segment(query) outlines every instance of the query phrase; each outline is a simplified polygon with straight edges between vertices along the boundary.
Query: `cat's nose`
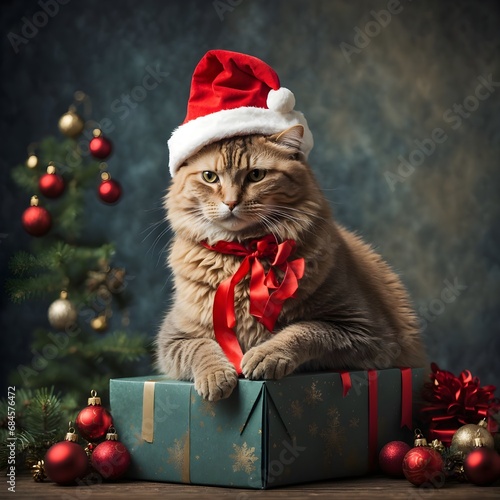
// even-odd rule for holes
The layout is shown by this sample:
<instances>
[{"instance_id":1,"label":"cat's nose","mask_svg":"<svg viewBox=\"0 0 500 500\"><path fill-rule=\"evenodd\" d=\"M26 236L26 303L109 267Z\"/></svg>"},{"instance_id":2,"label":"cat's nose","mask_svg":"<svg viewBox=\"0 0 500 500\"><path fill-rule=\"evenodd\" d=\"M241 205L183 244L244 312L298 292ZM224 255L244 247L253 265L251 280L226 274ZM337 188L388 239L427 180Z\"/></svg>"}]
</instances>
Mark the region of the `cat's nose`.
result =
<instances>
[{"instance_id":1,"label":"cat's nose","mask_svg":"<svg viewBox=\"0 0 500 500\"><path fill-rule=\"evenodd\" d=\"M239 203L236 201L224 201L224 204L226 204L230 210L231 211L233 211L236 206Z\"/></svg>"}]
</instances>

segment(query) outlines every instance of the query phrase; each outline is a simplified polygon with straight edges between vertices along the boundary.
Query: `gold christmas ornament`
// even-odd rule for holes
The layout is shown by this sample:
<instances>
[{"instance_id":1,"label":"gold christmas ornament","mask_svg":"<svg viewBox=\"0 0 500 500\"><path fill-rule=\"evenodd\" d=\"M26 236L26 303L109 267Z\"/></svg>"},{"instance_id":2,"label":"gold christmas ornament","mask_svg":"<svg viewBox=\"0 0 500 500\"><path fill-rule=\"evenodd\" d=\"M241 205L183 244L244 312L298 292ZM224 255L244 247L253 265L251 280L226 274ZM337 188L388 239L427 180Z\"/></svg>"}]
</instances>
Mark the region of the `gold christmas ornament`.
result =
<instances>
[{"instance_id":1,"label":"gold christmas ornament","mask_svg":"<svg viewBox=\"0 0 500 500\"><path fill-rule=\"evenodd\" d=\"M492 435L488 432L486 420L484 418L478 425L474 424L466 424L458 429L453 436L451 443L451 448L456 451L460 451L466 454L473 450L479 444L490 449L494 449L494 440Z\"/></svg>"},{"instance_id":2,"label":"gold christmas ornament","mask_svg":"<svg viewBox=\"0 0 500 500\"><path fill-rule=\"evenodd\" d=\"M30 154L26 161L26 165L28 168L33 169L37 167L38 163L38 157L34 154Z\"/></svg>"},{"instance_id":3,"label":"gold christmas ornament","mask_svg":"<svg viewBox=\"0 0 500 500\"><path fill-rule=\"evenodd\" d=\"M98 332L103 332L107 330L108 326L107 319L106 315L99 315L91 320L90 324L93 329Z\"/></svg>"},{"instance_id":4,"label":"gold christmas ornament","mask_svg":"<svg viewBox=\"0 0 500 500\"><path fill-rule=\"evenodd\" d=\"M68 111L60 117L58 125L61 132L66 136L72 138L76 138L81 134L84 129L85 123L81 116L76 113L74 107L70 107Z\"/></svg>"},{"instance_id":5,"label":"gold christmas ornament","mask_svg":"<svg viewBox=\"0 0 500 500\"><path fill-rule=\"evenodd\" d=\"M48 312L48 316L49 322L53 328L60 330L64 330L76 323L78 312L72 302L67 297L68 295L66 291L62 291L59 299L55 300L49 307Z\"/></svg>"}]
</instances>

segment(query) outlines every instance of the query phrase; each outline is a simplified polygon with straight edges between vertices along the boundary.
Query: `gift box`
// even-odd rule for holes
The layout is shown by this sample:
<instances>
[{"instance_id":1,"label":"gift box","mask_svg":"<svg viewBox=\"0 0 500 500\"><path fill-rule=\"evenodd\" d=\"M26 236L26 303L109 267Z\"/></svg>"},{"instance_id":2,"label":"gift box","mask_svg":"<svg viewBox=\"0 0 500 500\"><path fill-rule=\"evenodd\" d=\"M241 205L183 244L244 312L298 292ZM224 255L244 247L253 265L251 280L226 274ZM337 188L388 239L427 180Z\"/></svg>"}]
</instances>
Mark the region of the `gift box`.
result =
<instances>
[{"instance_id":1,"label":"gift box","mask_svg":"<svg viewBox=\"0 0 500 500\"><path fill-rule=\"evenodd\" d=\"M129 477L135 479L261 489L318 480L364 475L376 469L378 453L383 445L392 440L412 441L412 415L417 412L416 402L424 382L425 369L405 369L375 371L329 372L292 375L278 381L254 381L240 379L237 387L228 399L212 402L206 401L197 394L192 383L167 379L161 376L112 379L110 383L110 402L114 423L120 438L132 455Z\"/></svg>"}]
</instances>

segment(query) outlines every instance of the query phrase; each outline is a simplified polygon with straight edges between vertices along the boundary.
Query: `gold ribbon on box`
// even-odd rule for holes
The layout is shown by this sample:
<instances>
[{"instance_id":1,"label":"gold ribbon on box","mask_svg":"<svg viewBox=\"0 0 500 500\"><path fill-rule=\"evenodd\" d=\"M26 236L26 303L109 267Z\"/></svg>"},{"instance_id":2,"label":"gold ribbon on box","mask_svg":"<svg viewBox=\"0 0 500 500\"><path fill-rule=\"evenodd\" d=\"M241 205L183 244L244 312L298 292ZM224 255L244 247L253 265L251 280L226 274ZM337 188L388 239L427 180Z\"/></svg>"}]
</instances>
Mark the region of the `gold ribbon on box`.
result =
<instances>
[{"instance_id":1,"label":"gold ribbon on box","mask_svg":"<svg viewBox=\"0 0 500 500\"><path fill-rule=\"evenodd\" d=\"M141 435L143 440L152 444L154 440L154 403L155 381L147 381L144 383L143 396L143 404L142 427L142 431Z\"/></svg>"},{"instance_id":2,"label":"gold ribbon on box","mask_svg":"<svg viewBox=\"0 0 500 500\"><path fill-rule=\"evenodd\" d=\"M188 429L183 438L178 440L174 439L174 446L168 449L169 458L168 462L173 463L175 468L181 473L181 482L186 483L190 483L190 433L188 424ZM149 443L154 443L154 417L155 395L155 385L156 381L151 380L144 382L143 395L143 404L142 423L141 436L143 440ZM190 424L191 402L191 395L188 399L189 409L189 422Z\"/></svg>"}]
</instances>

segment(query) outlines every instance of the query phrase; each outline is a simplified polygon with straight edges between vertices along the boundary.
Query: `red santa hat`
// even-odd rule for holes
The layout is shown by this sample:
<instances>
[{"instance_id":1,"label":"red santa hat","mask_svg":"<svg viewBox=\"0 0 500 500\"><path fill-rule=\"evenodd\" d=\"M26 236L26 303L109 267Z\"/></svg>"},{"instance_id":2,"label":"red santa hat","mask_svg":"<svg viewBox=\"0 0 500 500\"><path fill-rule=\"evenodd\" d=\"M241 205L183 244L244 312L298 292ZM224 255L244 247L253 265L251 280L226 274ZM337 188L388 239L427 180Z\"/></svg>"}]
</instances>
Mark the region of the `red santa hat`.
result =
<instances>
[{"instance_id":1,"label":"red santa hat","mask_svg":"<svg viewBox=\"0 0 500 500\"><path fill-rule=\"evenodd\" d=\"M301 124L305 128L301 148L306 158L313 146L313 138L303 114L294 110L295 98L290 90L281 86L278 76L272 68L259 59L249 55L223 50L210 50L199 62L193 74L186 118L182 124L174 130L168 142L170 156L169 163L170 172L173 177L185 160L197 152L206 145L222 139L240 135L262 134L269 135L281 132L294 125Z\"/></svg>"}]
</instances>

